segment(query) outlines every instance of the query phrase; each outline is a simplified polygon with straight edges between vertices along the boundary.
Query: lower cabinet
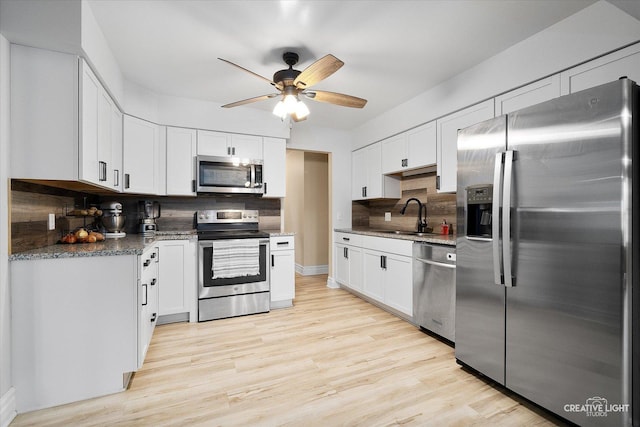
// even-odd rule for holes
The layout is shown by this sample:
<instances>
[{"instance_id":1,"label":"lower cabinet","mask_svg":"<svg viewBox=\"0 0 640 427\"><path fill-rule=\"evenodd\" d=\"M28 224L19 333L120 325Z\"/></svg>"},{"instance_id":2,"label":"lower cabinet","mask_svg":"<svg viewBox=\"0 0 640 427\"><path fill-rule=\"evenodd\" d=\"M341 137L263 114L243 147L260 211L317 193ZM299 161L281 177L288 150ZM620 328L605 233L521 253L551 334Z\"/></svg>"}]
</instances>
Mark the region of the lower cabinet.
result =
<instances>
[{"instance_id":1,"label":"lower cabinet","mask_svg":"<svg viewBox=\"0 0 640 427\"><path fill-rule=\"evenodd\" d=\"M147 248L139 257L138 276L138 343L137 347L138 365L138 369L142 367L153 333L158 317L159 298L158 265L158 246Z\"/></svg>"},{"instance_id":2,"label":"lower cabinet","mask_svg":"<svg viewBox=\"0 0 640 427\"><path fill-rule=\"evenodd\" d=\"M291 306L295 297L295 259L294 236L272 236L270 239L270 290L271 308L281 308Z\"/></svg>"},{"instance_id":3,"label":"lower cabinet","mask_svg":"<svg viewBox=\"0 0 640 427\"><path fill-rule=\"evenodd\" d=\"M126 388L130 374L139 367L137 347L138 333L138 289L136 285L140 255L119 255L27 260L11 260L10 265L11 272L12 344L12 385L15 389L16 409L19 413L50 407L122 391Z\"/></svg>"},{"instance_id":4,"label":"lower cabinet","mask_svg":"<svg viewBox=\"0 0 640 427\"><path fill-rule=\"evenodd\" d=\"M197 257L195 241L185 240L167 240L157 242L159 257L162 261L158 263L159 269L158 273L159 289L159 323L161 324L187 320L193 322L197 322L196 309L196 261Z\"/></svg>"},{"instance_id":5,"label":"lower cabinet","mask_svg":"<svg viewBox=\"0 0 640 427\"><path fill-rule=\"evenodd\" d=\"M411 317L413 313L412 252L412 242L403 240L383 238L336 232L335 237L336 260L334 272L335 280L342 285L359 292L375 301L380 303L403 314Z\"/></svg>"}]
</instances>

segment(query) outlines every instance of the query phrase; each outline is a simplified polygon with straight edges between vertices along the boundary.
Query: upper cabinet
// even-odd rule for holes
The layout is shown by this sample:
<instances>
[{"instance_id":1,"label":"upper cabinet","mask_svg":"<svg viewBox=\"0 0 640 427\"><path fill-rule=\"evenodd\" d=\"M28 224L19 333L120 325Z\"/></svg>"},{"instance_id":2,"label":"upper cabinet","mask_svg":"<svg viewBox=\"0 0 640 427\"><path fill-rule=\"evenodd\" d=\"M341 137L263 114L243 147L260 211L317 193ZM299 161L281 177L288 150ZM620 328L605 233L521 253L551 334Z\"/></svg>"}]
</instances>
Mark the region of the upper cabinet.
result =
<instances>
[{"instance_id":1,"label":"upper cabinet","mask_svg":"<svg viewBox=\"0 0 640 427\"><path fill-rule=\"evenodd\" d=\"M380 142L352 152L352 200L360 200L382 198L400 198L400 179L396 177L383 175L382 170L382 162L381 158L382 154Z\"/></svg>"},{"instance_id":2,"label":"upper cabinet","mask_svg":"<svg viewBox=\"0 0 640 427\"><path fill-rule=\"evenodd\" d=\"M561 82L561 93L564 95L576 92L613 81L625 76L639 84L640 82L640 43L599 58L579 66L570 69L560 74Z\"/></svg>"},{"instance_id":3,"label":"upper cabinet","mask_svg":"<svg viewBox=\"0 0 640 427\"><path fill-rule=\"evenodd\" d=\"M262 159L263 152L262 141L262 137L250 135L231 134L227 133L201 130L197 130L197 154L200 155L237 157L246 159L257 160Z\"/></svg>"},{"instance_id":4,"label":"upper cabinet","mask_svg":"<svg viewBox=\"0 0 640 427\"><path fill-rule=\"evenodd\" d=\"M192 129L173 127L166 127L166 191L167 195L187 196L195 196L195 161L197 141L196 136L196 130Z\"/></svg>"},{"instance_id":5,"label":"upper cabinet","mask_svg":"<svg viewBox=\"0 0 640 427\"><path fill-rule=\"evenodd\" d=\"M123 129L123 154L124 192L143 194L162 194L164 186L160 186L161 172L160 168L161 164L160 159L165 157L161 153L163 147L162 126L124 114Z\"/></svg>"},{"instance_id":6,"label":"upper cabinet","mask_svg":"<svg viewBox=\"0 0 640 427\"><path fill-rule=\"evenodd\" d=\"M465 128L472 125L494 117L494 100L490 99L457 112L436 121L437 125L437 174L436 185L439 192L455 192L457 183L457 140L458 130Z\"/></svg>"},{"instance_id":7,"label":"upper cabinet","mask_svg":"<svg viewBox=\"0 0 640 427\"><path fill-rule=\"evenodd\" d=\"M557 74L535 82L499 96L495 98L495 117L505 114L543 102L556 98L560 96L560 75Z\"/></svg>"},{"instance_id":8,"label":"upper cabinet","mask_svg":"<svg viewBox=\"0 0 640 427\"><path fill-rule=\"evenodd\" d=\"M265 137L263 139L263 173L264 193L263 197L278 198L286 196L286 139Z\"/></svg>"},{"instance_id":9,"label":"upper cabinet","mask_svg":"<svg viewBox=\"0 0 640 427\"><path fill-rule=\"evenodd\" d=\"M79 60L79 68L81 77L79 91L80 106L79 110L81 127L79 142L79 179L103 187L119 191L121 187L122 155L122 115L102 85L84 60Z\"/></svg>"},{"instance_id":10,"label":"upper cabinet","mask_svg":"<svg viewBox=\"0 0 640 427\"><path fill-rule=\"evenodd\" d=\"M436 164L436 122L434 121L410 130L391 138L381 141L381 151L382 173L385 174L395 173L424 167Z\"/></svg>"}]
</instances>

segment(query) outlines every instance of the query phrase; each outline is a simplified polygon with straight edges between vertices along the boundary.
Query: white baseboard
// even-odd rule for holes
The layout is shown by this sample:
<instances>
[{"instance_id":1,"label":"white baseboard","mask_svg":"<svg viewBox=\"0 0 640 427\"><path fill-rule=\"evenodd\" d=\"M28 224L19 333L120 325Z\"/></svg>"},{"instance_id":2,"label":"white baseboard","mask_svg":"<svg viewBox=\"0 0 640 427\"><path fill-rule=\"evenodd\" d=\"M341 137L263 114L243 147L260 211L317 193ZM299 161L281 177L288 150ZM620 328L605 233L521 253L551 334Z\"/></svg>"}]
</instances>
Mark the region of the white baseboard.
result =
<instances>
[{"instance_id":1,"label":"white baseboard","mask_svg":"<svg viewBox=\"0 0 640 427\"><path fill-rule=\"evenodd\" d=\"M339 289L340 287L339 283L335 281L333 277L328 277L327 282L327 287L335 289Z\"/></svg>"},{"instance_id":2,"label":"white baseboard","mask_svg":"<svg viewBox=\"0 0 640 427\"><path fill-rule=\"evenodd\" d=\"M295 267L296 272L301 275L306 276L324 274L328 274L328 265L307 266L303 266L299 264L296 264Z\"/></svg>"},{"instance_id":3,"label":"white baseboard","mask_svg":"<svg viewBox=\"0 0 640 427\"><path fill-rule=\"evenodd\" d=\"M16 409L15 390L12 386L0 399L0 427L8 427L17 414Z\"/></svg>"}]
</instances>

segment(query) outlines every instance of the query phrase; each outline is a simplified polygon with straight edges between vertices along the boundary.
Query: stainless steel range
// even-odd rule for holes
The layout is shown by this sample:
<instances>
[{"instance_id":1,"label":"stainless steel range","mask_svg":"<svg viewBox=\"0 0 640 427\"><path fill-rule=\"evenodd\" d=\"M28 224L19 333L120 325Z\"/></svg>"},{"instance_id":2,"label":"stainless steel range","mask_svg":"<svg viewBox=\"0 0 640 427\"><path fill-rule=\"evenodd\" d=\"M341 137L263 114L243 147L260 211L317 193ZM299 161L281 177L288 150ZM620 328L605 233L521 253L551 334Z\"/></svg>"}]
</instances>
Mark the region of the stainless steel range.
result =
<instances>
[{"instance_id":1,"label":"stainless steel range","mask_svg":"<svg viewBox=\"0 0 640 427\"><path fill-rule=\"evenodd\" d=\"M198 287L199 291L198 304L198 321L205 321L270 311L270 293L268 261L269 257L269 233L259 232L259 215L257 210L208 210L195 212L198 238Z\"/></svg>"}]
</instances>

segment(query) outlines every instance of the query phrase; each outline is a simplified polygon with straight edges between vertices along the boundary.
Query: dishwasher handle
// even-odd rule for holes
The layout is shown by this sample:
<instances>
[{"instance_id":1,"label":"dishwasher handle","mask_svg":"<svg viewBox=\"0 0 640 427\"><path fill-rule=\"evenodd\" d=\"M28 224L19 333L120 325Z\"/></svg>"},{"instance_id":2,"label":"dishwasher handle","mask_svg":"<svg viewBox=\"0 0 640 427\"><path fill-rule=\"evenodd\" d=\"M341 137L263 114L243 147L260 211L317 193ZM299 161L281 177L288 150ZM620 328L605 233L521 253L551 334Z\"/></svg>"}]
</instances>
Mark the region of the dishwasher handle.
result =
<instances>
[{"instance_id":1,"label":"dishwasher handle","mask_svg":"<svg viewBox=\"0 0 640 427\"><path fill-rule=\"evenodd\" d=\"M453 269L457 268L455 264L450 264L419 258L413 258L416 260L423 263L435 266Z\"/></svg>"}]
</instances>

